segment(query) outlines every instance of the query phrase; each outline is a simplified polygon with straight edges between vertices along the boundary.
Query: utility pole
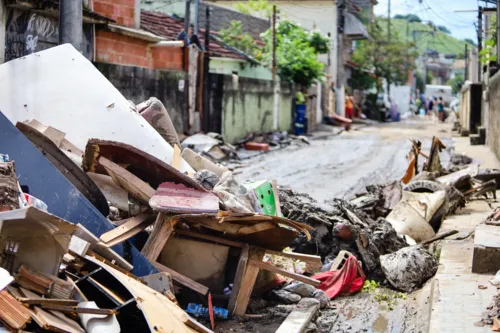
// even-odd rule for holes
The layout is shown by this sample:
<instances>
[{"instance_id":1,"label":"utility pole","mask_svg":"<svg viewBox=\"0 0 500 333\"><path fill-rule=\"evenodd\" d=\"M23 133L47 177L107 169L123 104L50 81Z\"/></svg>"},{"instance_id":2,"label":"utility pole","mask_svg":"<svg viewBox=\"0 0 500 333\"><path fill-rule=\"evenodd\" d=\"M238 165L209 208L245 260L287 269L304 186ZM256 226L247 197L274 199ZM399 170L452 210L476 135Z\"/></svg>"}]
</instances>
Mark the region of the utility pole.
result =
<instances>
[{"instance_id":1,"label":"utility pole","mask_svg":"<svg viewBox=\"0 0 500 333\"><path fill-rule=\"evenodd\" d=\"M82 1L70 0L60 0L59 9L59 44L63 44L68 43L72 44L78 51L82 51L83 22L82 19Z\"/></svg>"},{"instance_id":2,"label":"utility pole","mask_svg":"<svg viewBox=\"0 0 500 333\"><path fill-rule=\"evenodd\" d=\"M198 35L199 29L199 0L195 0L195 4L194 23L194 34L197 35Z\"/></svg>"},{"instance_id":3,"label":"utility pole","mask_svg":"<svg viewBox=\"0 0 500 333\"><path fill-rule=\"evenodd\" d=\"M480 53L482 49L482 32L483 34L482 27L483 23L482 18L482 11L483 9L480 5L478 8L478 60L477 58L478 64L478 82L482 82L481 81L482 68L480 58Z\"/></svg>"},{"instance_id":4,"label":"utility pole","mask_svg":"<svg viewBox=\"0 0 500 333\"><path fill-rule=\"evenodd\" d=\"M336 99L337 113L341 116L345 116L345 101L344 78L344 73L343 50L343 38L345 23L345 16L346 0L340 0L337 9L338 16L337 43L337 71L336 94Z\"/></svg>"},{"instance_id":5,"label":"utility pole","mask_svg":"<svg viewBox=\"0 0 500 333\"><path fill-rule=\"evenodd\" d=\"M391 0L388 0L388 40L388 45L390 45L391 41ZM387 83L387 93L390 98L390 84L391 84L390 80L390 76L389 75L386 79Z\"/></svg>"},{"instance_id":6,"label":"utility pole","mask_svg":"<svg viewBox=\"0 0 500 333\"><path fill-rule=\"evenodd\" d=\"M191 2L190 0L186 0L185 12L184 25L184 30L187 36L188 41L190 37L189 35L190 19L190 8Z\"/></svg>"},{"instance_id":7,"label":"utility pole","mask_svg":"<svg viewBox=\"0 0 500 333\"><path fill-rule=\"evenodd\" d=\"M497 63L500 64L500 3L497 2L496 13L496 37L497 41L496 46Z\"/></svg>"},{"instance_id":8,"label":"utility pole","mask_svg":"<svg viewBox=\"0 0 500 333\"><path fill-rule=\"evenodd\" d=\"M209 52L210 30L210 7L206 5L206 12L205 10L206 19L204 47L205 48L204 55L203 78L204 82L203 95L203 110L202 114L203 130L206 134L211 130L210 125L210 102L209 104L210 96L209 64Z\"/></svg>"},{"instance_id":9,"label":"utility pole","mask_svg":"<svg viewBox=\"0 0 500 333\"><path fill-rule=\"evenodd\" d=\"M272 29L272 78L274 82L276 79L276 5L273 5Z\"/></svg>"},{"instance_id":10,"label":"utility pole","mask_svg":"<svg viewBox=\"0 0 500 333\"><path fill-rule=\"evenodd\" d=\"M276 5L273 5L272 31L272 78L274 86L274 93L273 116L273 129L278 131L279 123L279 114L280 92L280 83L276 77L277 68L276 59L276 24L277 20Z\"/></svg>"},{"instance_id":11,"label":"utility pole","mask_svg":"<svg viewBox=\"0 0 500 333\"><path fill-rule=\"evenodd\" d=\"M468 46L469 45L465 44L465 73L464 80L467 81L468 79Z\"/></svg>"}]
</instances>

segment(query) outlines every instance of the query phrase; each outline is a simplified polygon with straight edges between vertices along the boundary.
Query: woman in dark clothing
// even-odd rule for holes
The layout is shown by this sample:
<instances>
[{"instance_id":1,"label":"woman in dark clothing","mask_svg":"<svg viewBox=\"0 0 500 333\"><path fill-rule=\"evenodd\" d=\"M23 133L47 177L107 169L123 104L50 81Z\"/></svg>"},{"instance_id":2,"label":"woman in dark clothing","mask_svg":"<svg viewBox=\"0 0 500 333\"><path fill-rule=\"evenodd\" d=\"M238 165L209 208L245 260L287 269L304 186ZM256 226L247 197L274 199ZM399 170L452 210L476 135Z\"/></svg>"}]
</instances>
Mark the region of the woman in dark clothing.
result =
<instances>
[{"instance_id":1,"label":"woman in dark clothing","mask_svg":"<svg viewBox=\"0 0 500 333\"><path fill-rule=\"evenodd\" d=\"M442 97L439 97L439 101L437 107L438 117L439 121L444 122L444 102Z\"/></svg>"}]
</instances>

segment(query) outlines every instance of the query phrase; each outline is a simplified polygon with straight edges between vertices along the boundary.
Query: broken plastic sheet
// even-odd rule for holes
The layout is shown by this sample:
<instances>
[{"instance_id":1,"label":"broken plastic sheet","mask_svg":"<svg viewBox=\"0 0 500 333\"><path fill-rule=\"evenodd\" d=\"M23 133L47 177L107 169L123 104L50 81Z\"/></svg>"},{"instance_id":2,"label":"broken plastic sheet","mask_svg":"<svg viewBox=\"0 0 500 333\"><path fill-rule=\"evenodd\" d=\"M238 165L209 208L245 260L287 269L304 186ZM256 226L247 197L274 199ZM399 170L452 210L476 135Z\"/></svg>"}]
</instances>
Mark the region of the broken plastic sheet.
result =
<instances>
[{"instance_id":1,"label":"broken plastic sheet","mask_svg":"<svg viewBox=\"0 0 500 333\"><path fill-rule=\"evenodd\" d=\"M70 44L65 44L19 58L0 65L0 110L13 123L35 119L47 126L51 126L65 133L67 139L80 149L84 150L88 140L92 138L117 141L131 145L171 165L173 157L173 149L151 125L140 115L136 112L128 101L104 76L98 69ZM195 171L182 159L179 167L182 172L191 172Z\"/></svg>"}]
</instances>

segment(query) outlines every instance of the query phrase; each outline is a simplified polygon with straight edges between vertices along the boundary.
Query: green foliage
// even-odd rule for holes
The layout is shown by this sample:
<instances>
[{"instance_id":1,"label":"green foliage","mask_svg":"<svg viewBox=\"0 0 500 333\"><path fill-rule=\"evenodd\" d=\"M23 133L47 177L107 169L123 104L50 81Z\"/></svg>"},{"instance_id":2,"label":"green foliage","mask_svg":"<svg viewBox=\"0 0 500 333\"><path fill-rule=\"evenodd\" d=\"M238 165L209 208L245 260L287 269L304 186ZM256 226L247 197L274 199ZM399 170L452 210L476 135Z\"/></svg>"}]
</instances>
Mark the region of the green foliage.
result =
<instances>
[{"instance_id":1,"label":"green foliage","mask_svg":"<svg viewBox=\"0 0 500 333\"><path fill-rule=\"evenodd\" d=\"M329 49L329 41L328 37L322 35L320 32L316 31L312 31L309 36L309 41L311 46L315 49L318 54L324 54L328 53Z\"/></svg>"},{"instance_id":2,"label":"green foliage","mask_svg":"<svg viewBox=\"0 0 500 333\"><path fill-rule=\"evenodd\" d=\"M219 35L222 40L229 45L255 58L259 58L261 56L261 52L259 48L256 44L252 36L247 33L244 33L243 30L242 22L233 20L228 27L219 31Z\"/></svg>"},{"instance_id":3,"label":"green foliage","mask_svg":"<svg viewBox=\"0 0 500 333\"><path fill-rule=\"evenodd\" d=\"M317 32L310 33L306 31L294 22L287 20L283 20L276 25L276 62L278 69L278 73L282 80L292 81L308 88L314 81L323 78L323 64L317 60L317 53L328 52L328 38L322 36ZM270 66L272 62L272 29L269 29L261 36L266 43L264 50L263 61Z\"/></svg>"},{"instance_id":4,"label":"green foliage","mask_svg":"<svg viewBox=\"0 0 500 333\"><path fill-rule=\"evenodd\" d=\"M472 40L466 41L457 39L451 35L437 29L435 31L433 25L426 24L418 22L409 22L403 19L393 19L391 22L391 28L393 32L397 31L400 32L400 38L404 41L413 42L413 31L416 31L416 46L419 52L423 52L428 49L433 49L440 53L447 54L463 54L466 44L470 44L469 47L473 46ZM387 22L386 18L379 18L381 27L386 33ZM408 24L408 35L406 34L407 28ZM426 31L427 33L421 32Z\"/></svg>"},{"instance_id":5,"label":"green foliage","mask_svg":"<svg viewBox=\"0 0 500 333\"><path fill-rule=\"evenodd\" d=\"M490 33L491 37L487 40L485 42L485 46L479 53L479 59L482 64L487 64L491 61L497 61L497 55L495 54L496 44L497 46L496 29L493 28L496 26L496 15L493 17L489 19L491 20L492 32L490 29L491 35Z\"/></svg>"},{"instance_id":6,"label":"green foliage","mask_svg":"<svg viewBox=\"0 0 500 333\"><path fill-rule=\"evenodd\" d=\"M269 4L268 0L251 0L243 2L239 2L235 4L235 8L236 10L246 14L253 14L251 13L263 14L265 17L270 18L272 17L272 6L273 5Z\"/></svg>"},{"instance_id":7,"label":"green foliage","mask_svg":"<svg viewBox=\"0 0 500 333\"><path fill-rule=\"evenodd\" d=\"M360 65L360 70L372 73L377 87L377 91L381 91L382 79L387 78L391 83L402 84L407 81L408 71L414 67L413 59L418 55L416 51L414 51L413 44L402 41L396 30L391 37L391 42L387 42L387 35L381 30L377 21L369 27L369 32L373 39L361 41L353 56L353 61Z\"/></svg>"},{"instance_id":8,"label":"green foliage","mask_svg":"<svg viewBox=\"0 0 500 333\"><path fill-rule=\"evenodd\" d=\"M424 93L425 91L425 86L423 78L423 74L419 72L417 72L416 75L416 88L419 89L420 92ZM431 84L431 83L433 79L433 75L431 71L428 71L427 74L427 84Z\"/></svg>"},{"instance_id":9,"label":"green foliage","mask_svg":"<svg viewBox=\"0 0 500 333\"><path fill-rule=\"evenodd\" d=\"M409 22L421 22L421 21L420 17L414 14L410 14L404 15L398 14L394 16L394 19L401 19L406 20Z\"/></svg>"},{"instance_id":10,"label":"green foliage","mask_svg":"<svg viewBox=\"0 0 500 333\"><path fill-rule=\"evenodd\" d=\"M380 303L386 303L387 307L391 312L393 310L396 304L398 299L406 300L406 294L402 293L397 293L390 290L381 288L379 283L373 280L366 280L363 286L362 291L368 293L373 294L374 300Z\"/></svg>"},{"instance_id":11,"label":"green foliage","mask_svg":"<svg viewBox=\"0 0 500 333\"><path fill-rule=\"evenodd\" d=\"M456 75L453 79L447 80L449 81L445 84L452 87L452 90L453 94L457 94L459 92L465 81L463 75Z\"/></svg>"},{"instance_id":12,"label":"green foliage","mask_svg":"<svg viewBox=\"0 0 500 333\"><path fill-rule=\"evenodd\" d=\"M447 27L440 25L441 26L437 26L437 28L438 30L443 32L447 34L451 34L451 32Z\"/></svg>"}]
</instances>

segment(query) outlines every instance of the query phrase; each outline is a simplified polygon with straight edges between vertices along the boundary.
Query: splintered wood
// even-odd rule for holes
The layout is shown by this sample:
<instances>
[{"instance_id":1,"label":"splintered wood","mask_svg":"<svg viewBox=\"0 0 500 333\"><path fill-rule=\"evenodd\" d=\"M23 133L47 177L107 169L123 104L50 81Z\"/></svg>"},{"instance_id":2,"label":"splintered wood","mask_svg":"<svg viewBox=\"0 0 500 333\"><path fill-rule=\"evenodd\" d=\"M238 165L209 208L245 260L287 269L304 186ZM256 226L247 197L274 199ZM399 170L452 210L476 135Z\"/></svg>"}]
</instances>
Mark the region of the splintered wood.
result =
<instances>
[{"instance_id":1,"label":"splintered wood","mask_svg":"<svg viewBox=\"0 0 500 333\"><path fill-rule=\"evenodd\" d=\"M23 329L26 324L31 321L31 315L30 311L5 290L0 291L0 321L8 327L14 330L19 330Z\"/></svg>"}]
</instances>

